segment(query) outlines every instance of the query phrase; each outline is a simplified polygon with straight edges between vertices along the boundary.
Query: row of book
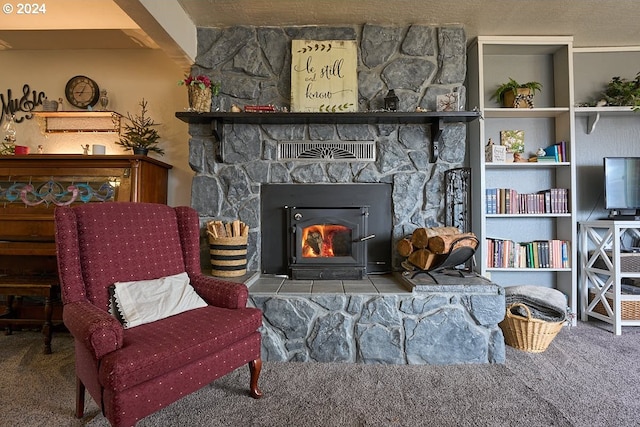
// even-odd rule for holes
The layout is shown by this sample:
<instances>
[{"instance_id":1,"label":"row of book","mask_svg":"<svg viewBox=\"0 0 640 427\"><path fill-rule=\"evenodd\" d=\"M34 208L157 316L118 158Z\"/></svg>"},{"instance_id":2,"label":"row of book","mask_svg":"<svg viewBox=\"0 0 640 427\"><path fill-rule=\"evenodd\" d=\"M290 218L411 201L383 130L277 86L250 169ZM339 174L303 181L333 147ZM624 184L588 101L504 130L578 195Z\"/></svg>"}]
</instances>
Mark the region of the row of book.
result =
<instances>
[{"instance_id":1,"label":"row of book","mask_svg":"<svg viewBox=\"0 0 640 427\"><path fill-rule=\"evenodd\" d=\"M537 156L537 162L564 162L568 161L566 153L566 141L560 141L560 142L549 146L544 148L545 156Z\"/></svg>"},{"instance_id":2,"label":"row of book","mask_svg":"<svg viewBox=\"0 0 640 427\"><path fill-rule=\"evenodd\" d=\"M508 188L486 188L486 214L539 214L546 213L555 214L568 213L569 201L568 203L569 194L568 189L562 188L553 188L533 193L518 193L516 190Z\"/></svg>"},{"instance_id":3,"label":"row of book","mask_svg":"<svg viewBox=\"0 0 640 427\"><path fill-rule=\"evenodd\" d=\"M570 244L568 241L555 239L551 240L540 240L529 242L516 242L508 239L486 238L487 258L487 268L549 268L553 269L570 268L569 259Z\"/></svg>"}]
</instances>

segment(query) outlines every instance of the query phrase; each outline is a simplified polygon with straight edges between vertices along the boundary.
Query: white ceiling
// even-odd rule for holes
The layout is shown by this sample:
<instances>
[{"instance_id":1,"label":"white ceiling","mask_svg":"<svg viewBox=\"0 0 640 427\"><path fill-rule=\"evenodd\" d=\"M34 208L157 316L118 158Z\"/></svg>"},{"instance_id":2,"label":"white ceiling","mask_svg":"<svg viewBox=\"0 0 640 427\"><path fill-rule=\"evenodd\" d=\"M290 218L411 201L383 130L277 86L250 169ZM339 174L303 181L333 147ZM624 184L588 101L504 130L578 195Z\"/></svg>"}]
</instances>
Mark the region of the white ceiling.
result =
<instances>
[{"instance_id":1,"label":"white ceiling","mask_svg":"<svg viewBox=\"0 0 640 427\"><path fill-rule=\"evenodd\" d=\"M238 25L259 26L344 25L364 24L391 25L429 24L438 25L463 25L469 39L479 35L574 35L574 46L640 46L640 0L362 0L177 0L197 27L222 27ZM47 14L31 19L17 19L17 15L0 14L0 50L112 48L156 48L167 45L151 38L139 27L147 27L138 19L136 23L112 0L58 0L47 3ZM126 10L139 9L141 0L116 0Z\"/></svg>"}]
</instances>

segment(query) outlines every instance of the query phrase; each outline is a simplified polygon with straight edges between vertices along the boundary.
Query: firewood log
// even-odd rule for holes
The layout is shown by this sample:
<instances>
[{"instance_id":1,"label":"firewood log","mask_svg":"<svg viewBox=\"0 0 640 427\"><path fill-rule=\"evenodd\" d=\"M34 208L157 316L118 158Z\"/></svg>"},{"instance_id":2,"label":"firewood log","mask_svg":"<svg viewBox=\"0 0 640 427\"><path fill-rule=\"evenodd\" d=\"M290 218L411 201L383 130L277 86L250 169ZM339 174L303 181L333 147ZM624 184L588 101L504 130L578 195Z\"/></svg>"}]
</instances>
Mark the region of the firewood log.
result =
<instances>
[{"instance_id":1,"label":"firewood log","mask_svg":"<svg viewBox=\"0 0 640 427\"><path fill-rule=\"evenodd\" d=\"M214 223L215 228L216 228L218 238L219 237L227 237L226 230L222 222L223 221L216 220Z\"/></svg>"},{"instance_id":2,"label":"firewood log","mask_svg":"<svg viewBox=\"0 0 640 427\"><path fill-rule=\"evenodd\" d=\"M411 239L412 245L416 248L427 248L429 238L440 235L459 234L461 233L457 227L448 226L444 227L418 228L413 232Z\"/></svg>"},{"instance_id":3,"label":"firewood log","mask_svg":"<svg viewBox=\"0 0 640 427\"><path fill-rule=\"evenodd\" d=\"M433 253L427 249L418 249L411 253L408 258L409 262L419 268L423 270L427 270L433 266L440 259L440 255Z\"/></svg>"},{"instance_id":4,"label":"firewood log","mask_svg":"<svg viewBox=\"0 0 640 427\"><path fill-rule=\"evenodd\" d=\"M411 242L414 248L423 249L427 247L429 238L428 233L428 228L418 228L412 233Z\"/></svg>"},{"instance_id":5,"label":"firewood log","mask_svg":"<svg viewBox=\"0 0 640 427\"><path fill-rule=\"evenodd\" d=\"M432 237L440 235L462 234L461 233L461 232L457 227L451 226L444 226L440 227L432 227L428 229L428 237Z\"/></svg>"},{"instance_id":6,"label":"firewood log","mask_svg":"<svg viewBox=\"0 0 640 427\"><path fill-rule=\"evenodd\" d=\"M463 233L459 234L451 234L441 235L435 236L430 238L428 242L428 249L433 253L440 254L447 253L450 249L453 242L459 239L466 237L475 237L474 233ZM457 247L467 246L476 247L478 242L474 239L466 239L458 243Z\"/></svg>"},{"instance_id":7,"label":"firewood log","mask_svg":"<svg viewBox=\"0 0 640 427\"><path fill-rule=\"evenodd\" d=\"M410 255L414 250L413 244L409 238L406 237L398 241L396 246L398 253L402 256L406 257Z\"/></svg>"}]
</instances>

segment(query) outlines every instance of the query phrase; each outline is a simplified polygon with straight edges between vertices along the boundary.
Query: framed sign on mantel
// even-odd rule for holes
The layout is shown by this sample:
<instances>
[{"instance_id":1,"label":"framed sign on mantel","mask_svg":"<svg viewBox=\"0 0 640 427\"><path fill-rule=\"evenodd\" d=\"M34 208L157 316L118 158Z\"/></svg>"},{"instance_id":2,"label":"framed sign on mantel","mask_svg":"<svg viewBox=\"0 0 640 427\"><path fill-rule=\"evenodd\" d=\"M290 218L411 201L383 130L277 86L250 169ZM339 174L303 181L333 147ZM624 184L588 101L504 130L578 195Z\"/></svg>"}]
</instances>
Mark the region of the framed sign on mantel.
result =
<instances>
[{"instance_id":1,"label":"framed sign on mantel","mask_svg":"<svg viewBox=\"0 0 640 427\"><path fill-rule=\"evenodd\" d=\"M292 40L291 91L291 112L356 112L358 107L357 100L358 91L357 84L357 46L355 40L326 40L322 41L306 40Z\"/></svg>"}]
</instances>

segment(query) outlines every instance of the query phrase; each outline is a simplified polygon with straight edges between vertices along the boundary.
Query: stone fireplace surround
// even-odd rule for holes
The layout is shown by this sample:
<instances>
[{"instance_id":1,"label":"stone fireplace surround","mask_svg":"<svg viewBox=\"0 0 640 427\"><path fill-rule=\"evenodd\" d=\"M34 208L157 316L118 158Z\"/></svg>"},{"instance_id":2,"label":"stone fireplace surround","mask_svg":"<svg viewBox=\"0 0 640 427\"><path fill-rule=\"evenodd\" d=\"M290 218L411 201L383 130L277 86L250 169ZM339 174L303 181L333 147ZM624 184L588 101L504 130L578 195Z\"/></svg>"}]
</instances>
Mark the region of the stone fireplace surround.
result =
<instances>
[{"instance_id":1,"label":"stone fireplace surround","mask_svg":"<svg viewBox=\"0 0 640 427\"><path fill-rule=\"evenodd\" d=\"M261 272L261 246L269 243L262 240L260 190L263 183L313 184L334 183L385 183L391 185L392 211L391 235L392 244L418 227L443 225L443 175L446 170L462 166L465 154L466 124L445 124L437 157L431 159L430 125L321 123L275 124L224 124L224 150L211 123L190 124L189 160L194 173L191 205L199 212L203 223L214 218L227 221L238 218L250 226L248 253L248 270ZM341 291L333 291L331 282L320 295L301 291L287 293L282 284L307 286L280 278L259 277L258 282L268 287L278 282L279 292L262 292L265 288L250 286L251 303L264 310L263 355L264 360L345 361L368 363L500 363L504 361L504 342L497 324L504 315L504 294L492 284L468 288L463 285L427 289L427 295L412 291L347 293L347 285L341 282ZM358 87L361 111L379 110L389 89L394 89L400 100L400 111L413 111L418 107L435 111L435 96L457 90L464 103L466 62L466 40L462 27L436 27L415 25L408 27L387 27L366 25L341 27L199 28L198 33L198 57L191 73L208 75L222 82L221 96L214 98L212 109L228 110L231 105L262 104L288 106L290 87L290 42L294 39L334 40L353 39L359 43ZM285 141L373 141L377 154L375 161L277 160L277 144ZM210 263L206 241L203 237L202 265ZM393 252L392 269L399 272L401 260ZM314 344L329 350L319 355L307 346Z\"/></svg>"},{"instance_id":2,"label":"stone fireplace surround","mask_svg":"<svg viewBox=\"0 0 640 427\"><path fill-rule=\"evenodd\" d=\"M262 183L386 183L392 185L392 242L410 233L417 227L441 225L443 216L443 175L446 170L462 166L465 154L466 125L461 123L445 124L442 134L438 158L431 159L430 125L304 123L300 124L228 124L224 126L224 162L220 161L221 145L211 124L190 124L189 162L196 174L193 179L191 204L200 214L204 222L212 218L227 220L239 218L250 226L248 249L248 270L261 271L260 188ZM435 111L436 96L456 89L463 98L466 67L466 41L463 28L422 26L398 27L365 25L361 27L242 27L198 29L198 55L191 73L208 75L222 82L221 96L215 97L212 109L228 110L230 105L269 104L288 107L290 94L290 42L294 39L330 40L335 39L353 39L359 42L358 86L361 111L380 109L388 89L394 89L400 100L399 111L413 111L418 107ZM284 141L374 141L377 151L376 161L328 162L311 160L281 161L277 159L277 144ZM401 260L394 256L392 268L399 271ZM203 264L209 263L208 254L203 246Z\"/></svg>"}]
</instances>

